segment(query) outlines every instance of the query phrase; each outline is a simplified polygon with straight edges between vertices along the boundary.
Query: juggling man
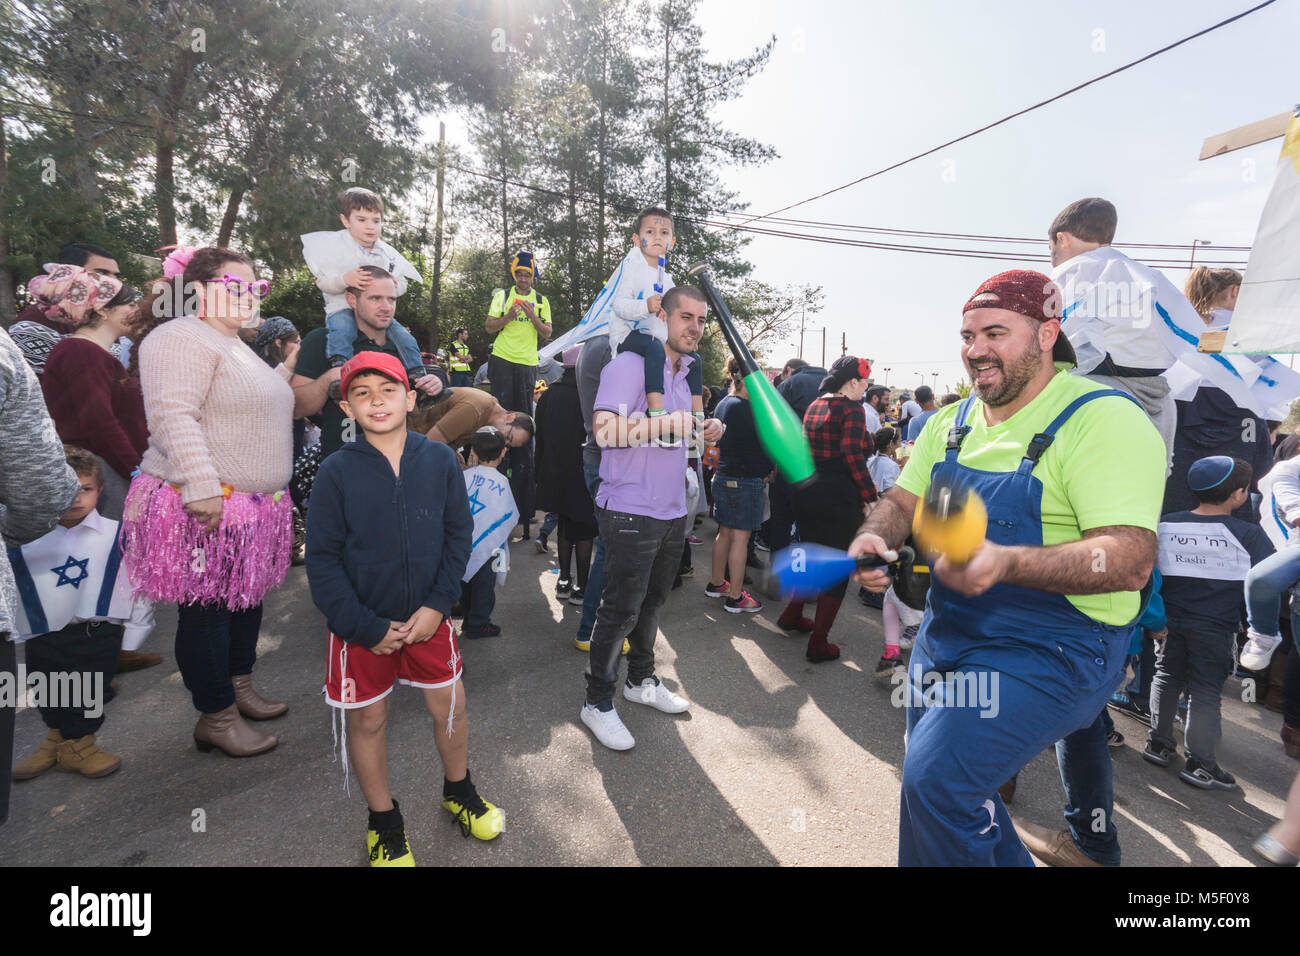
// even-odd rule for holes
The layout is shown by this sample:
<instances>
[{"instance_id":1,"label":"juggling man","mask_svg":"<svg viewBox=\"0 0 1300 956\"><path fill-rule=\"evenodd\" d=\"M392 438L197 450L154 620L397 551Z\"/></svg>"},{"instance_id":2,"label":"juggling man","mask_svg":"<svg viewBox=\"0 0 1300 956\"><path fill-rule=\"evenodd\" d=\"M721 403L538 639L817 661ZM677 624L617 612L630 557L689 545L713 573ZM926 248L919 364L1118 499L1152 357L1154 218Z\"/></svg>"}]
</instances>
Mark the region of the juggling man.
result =
<instances>
[{"instance_id":1,"label":"juggling man","mask_svg":"<svg viewBox=\"0 0 1300 956\"><path fill-rule=\"evenodd\" d=\"M868 518L848 553L882 555L904 543L916 511L947 492L950 522L960 521L962 496L973 489L987 507L987 537L964 563L958 565L959 533L933 562L934 579L908 671L907 747L902 780L899 865L1033 865L996 790L1047 746L1065 737L1099 737L1103 762L1069 777L1093 783L1092 794L1072 793L1067 819L1076 838L1101 809L1110 823L1111 779L1100 715L1118 681L1153 562L1165 467L1165 444L1133 397L1067 373L1076 357L1060 328L1060 291L1044 274L1013 270L988 279L963 307L962 357L975 388L969 399L937 411L926 424L898 481ZM887 589L888 575L875 569L858 573L859 582L875 592ZM1072 748L1078 759L1097 756L1096 746Z\"/></svg>"}]
</instances>

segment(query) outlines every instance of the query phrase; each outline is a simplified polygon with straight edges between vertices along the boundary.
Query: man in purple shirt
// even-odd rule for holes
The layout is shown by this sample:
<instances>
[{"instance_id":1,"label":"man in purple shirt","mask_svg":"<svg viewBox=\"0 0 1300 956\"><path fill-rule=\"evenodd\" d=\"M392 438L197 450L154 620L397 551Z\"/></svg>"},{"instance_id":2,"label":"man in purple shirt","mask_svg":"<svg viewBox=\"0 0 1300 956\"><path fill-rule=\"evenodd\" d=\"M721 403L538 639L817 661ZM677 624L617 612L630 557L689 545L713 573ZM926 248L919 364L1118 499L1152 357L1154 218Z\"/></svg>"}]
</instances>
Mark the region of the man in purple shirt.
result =
<instances>
[{"instance_id":1,"label":"man in purple shirt","mask_svg":"<svg viewBox=\"0 0 1300 956\"><path fill-rule=\"evenodd\" d=\"M618 355L603 369L594 406L593 435L602 449L595 511L604 547L606 581L591 638L586 700L579 716L605 747L626 751L636 743L612 706L622 644L625 637L631 645L623 697L670 714L688 709L689 702L668 690L654 674L654 647L660 610L679 566L685 533L687 450L681 442L675 448L656 442L656 438L690 434L694 423L687 372L703 332L706 307L701 291L691 286L676 286L664 296L659 316L668 324L664 378L664 416L647 417L643 358L629 351ZM717 441L723 431L722 423L710 418L699 433L705 441Z\"/></svg>"}]
</instances>

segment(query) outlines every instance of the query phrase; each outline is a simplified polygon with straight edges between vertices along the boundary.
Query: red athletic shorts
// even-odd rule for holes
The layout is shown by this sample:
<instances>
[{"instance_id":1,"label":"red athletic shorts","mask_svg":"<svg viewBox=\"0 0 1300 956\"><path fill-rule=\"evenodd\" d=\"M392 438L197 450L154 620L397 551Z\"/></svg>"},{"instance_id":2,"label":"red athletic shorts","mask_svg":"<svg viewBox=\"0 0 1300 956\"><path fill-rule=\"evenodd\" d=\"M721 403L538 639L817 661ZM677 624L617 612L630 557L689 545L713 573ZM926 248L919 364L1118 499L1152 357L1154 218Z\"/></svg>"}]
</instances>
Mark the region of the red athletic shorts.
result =
<instances>
[{"instance_id":1,"label":"red athletic shorts","mask_svg":"<svg viewBox=\"0 0 1300 956\"><path fill-rule=\"evenodd\" d=\"M389 694L396 682L422 688L438 688L453 684L461 675L461 655L453 628L445 619L429 641L405 645L390 655L379 655L358 644L349 644L334 634L329 634L327 674L324 691L328 705L346 709L359 708L376 702Z\"/></svg>"}]
</instances>

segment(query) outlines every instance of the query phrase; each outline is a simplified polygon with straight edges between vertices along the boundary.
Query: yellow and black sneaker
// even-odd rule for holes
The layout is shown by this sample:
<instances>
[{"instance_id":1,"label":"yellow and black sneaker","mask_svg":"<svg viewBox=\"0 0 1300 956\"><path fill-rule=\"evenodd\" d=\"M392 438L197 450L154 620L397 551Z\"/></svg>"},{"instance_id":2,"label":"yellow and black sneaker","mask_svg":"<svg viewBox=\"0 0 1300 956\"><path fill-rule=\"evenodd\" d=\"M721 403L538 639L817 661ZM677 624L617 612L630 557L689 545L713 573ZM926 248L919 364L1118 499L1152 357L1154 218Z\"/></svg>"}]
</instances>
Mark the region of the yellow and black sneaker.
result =
<instances>
[{"instance_id":1,"label":"yellow and black sneaker","mask_svg":"<svg viewBox=\"0 0 1300 956\"><path fill-rule=\"evenodd\" d=\"M379 813L371 811L366 840L368 858L370 867L415 867L415 862L404 831L404 824L397 806L397 802L393 800L394 806L393 810Z\"/></svg>"},{"instance_id":2,"label":"yellow and black sneaker","mask_svg":"<svg viewBox=\"0 0 1300 956\"><path fill-rule=\"evenodd\" d=\"M465 780L455 785L445 781L442 805L456 820L465 839L473 836L481 840L491 840L498 836L504 827L504 814L499 808L479 797L467 771ZM451 792L453 787L457 792Z\"/></svg>"}]
</instances>

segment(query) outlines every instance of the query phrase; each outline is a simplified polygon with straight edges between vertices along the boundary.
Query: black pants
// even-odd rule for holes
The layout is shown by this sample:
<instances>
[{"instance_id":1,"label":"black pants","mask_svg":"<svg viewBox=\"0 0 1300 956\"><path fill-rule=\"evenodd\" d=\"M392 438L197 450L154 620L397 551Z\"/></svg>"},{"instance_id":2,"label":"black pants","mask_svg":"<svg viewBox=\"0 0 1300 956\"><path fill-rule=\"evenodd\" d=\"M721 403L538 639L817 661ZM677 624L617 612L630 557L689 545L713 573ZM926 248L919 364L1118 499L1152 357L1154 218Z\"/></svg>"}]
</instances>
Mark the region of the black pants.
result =
<instances>
[{"instance_id":1,"label":"black pants","mask_svg":"<svg viewBox=\"0 0 1300 956\"><path fill-rule=\"evenodd\" d=\"M765 540L772 552L780 551L790 545L795 517L789 486L781 479L777 478L769 486L769 500L771 513L767 529L764 534Z\"/></svg>"},{"instance_id":2,"label":"black pants","mask_svg":"<svg viewBox=\"0 0 1300 956\"><path fill-rule=\"evenodd\" d=\"M468 581L462 583L461 603L464 614L464 627L468 630L480 629L491 623L490 618L495 605L495 592L496 572L493 568L494 561L490 557Z\"/></svg>"},{"instance_id":3,"label":"black pants","mask_svg":"<svg viewBox=\"0 0 1300 956\"><path fill-rule=\"evenodd\" d=\"M599 508L595 509L603 543L606 581L592 634L587 677L587 702L594 705L612 699L618 675L622 641L629 639L628 678L634 685L654 675L654 645L657 634L660 609L668 595L680 564L686 525L685 516L664 520Z\"/></svg>"},{"instance_id":4,"label":"black pants","mask_svg":"<svg viewBox=\"0 0 1300 956\"><path fill-rule=\"evenodd\" d=\"M536 381L536 366L524 366L491 356L489 362L490 393L508 411L517 411L533 415L533 398ZM534 510L533 445L531 441L524 446L509 449L504 462L508 469L510 485L526 531Z\"/></svg>"},{"instance_id":5,"label":"black pants","mask_svg":"<svg viewBox=\"0 0 1300 956\"><path fill-rule=\"evenodd\" d=\"M239 612L214 604L179 604L175 654L186 688L190 690L194 705L200 713L213 714L230 707L235 701L231 677L251 674L256 658L256 647L262 618L263 604Z\"/></svg>"},{"instance_id":6,"label":"black pants","mask_svg":"<svg viewBox=\"0 0 1300 956\"><path fill-rule=\"evenodd\" d=\"M72 623L61 630L36 637L25 643L26 665L29 683L34 675L41 675L47 694L47 700L40 703L38 710L46 726L59 731L65 739L74 740L97 732L104 720L104 706L110 694L109 685L115 674L123 630L121 625L105 622ZM78 690L69 696L73 683Z\"/></svg>"}]
</instances>

